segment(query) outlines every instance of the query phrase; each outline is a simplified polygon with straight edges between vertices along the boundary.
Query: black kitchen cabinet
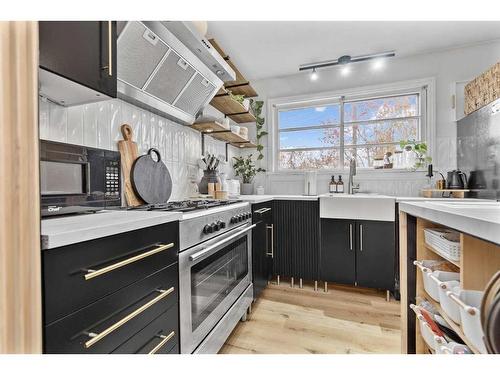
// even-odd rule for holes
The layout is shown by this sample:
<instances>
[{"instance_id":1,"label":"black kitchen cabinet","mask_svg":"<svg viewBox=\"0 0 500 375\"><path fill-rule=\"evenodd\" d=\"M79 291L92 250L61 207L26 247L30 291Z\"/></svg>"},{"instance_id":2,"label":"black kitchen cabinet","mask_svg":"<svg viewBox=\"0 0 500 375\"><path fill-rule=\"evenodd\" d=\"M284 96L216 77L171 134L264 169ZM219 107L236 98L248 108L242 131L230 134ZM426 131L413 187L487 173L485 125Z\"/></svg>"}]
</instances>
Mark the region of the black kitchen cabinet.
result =
<instances>
[{"instance_id":1,"label":"black kitchen cabinet","mask_svg":"<svg viewBox=\"0 0 500 375\"><path fill-rule=\"evenodd\" d=\"M253 280L254 300L260 296L271 276L272 271L274 240L274 232L272 220L272 211L273 201L252 205L252 221L257 226L253 229L252 236L252 268Z\"/></svg>"},{"instance_id":2,"label":"black kitchen cabinet","mask_svg":"<svg viewBox=\"0 0 500 375\"><path fill-rule=\"evenodd\" d=\"M394 291L395 285L394 263L396 250L395 245L395 226L394 222L359 220L321 219L321 275L323 280L372 288L384 289Z\"/></svg>"},{"instance_id":3,"label":"black kitchen cabinet","mask_svg":"<svg viewBox=\"0 0 500 375\"><path fill-rule=\"evenodd\" d=\"M111 97L116 97L117 91L117 61L116 57L117 35L115 21L40 21L39 26L39 63L40 67L52 73Z\"/></svg>"},{"instance_id":4,"label":"black kitchen cabinet","mask_svg":"<svg viewBox=\"0 0 500 375\"><path fill-rule=\"evenodd\" d=\"M356 280L356 260L355 237L355 230L356 226L355 221L334 219L321 219L321 280L336 282L344 284L354 284Z\"/></svg>"},{"instance_id":5,"label":"black kitchen cabinet","mask_svg":"<svg viewBox=\"0 0 500 375\"><path fill-rule=\"evenodd\" d=\"M395 252L395 228L393 222L371 221L356 221L357 242L356 261L356 281L358 286L384 289L393 291L395 282L394 272Z\"/></svg>"},{"instance_id":6,"label":"black kitchen cabinet","mask_svg":"<svg viewBox=\"0 0 500 375\"><path fill-rule=\"evenodd\" d=\"M289 277L300 278L307 280L319 280L320 243L319 200L275 200L274 204L273 221L275 237L273 272L276 275Z\"/></svg>"},{"instance_id":7,"label":"black kitchen cabinet","mask_svg":"<svg viewBox=\"0 0 500 375\"><path fill-rule=\"evenodd\" d=\"M147 352L166 353L179 352L178 282L179 278L178 259L179 227L176 221L61 247L45 250L42 254L43 277L44 353L70 353L101 354L115 352L132 354Z\"/></svg>"}]
</instances>

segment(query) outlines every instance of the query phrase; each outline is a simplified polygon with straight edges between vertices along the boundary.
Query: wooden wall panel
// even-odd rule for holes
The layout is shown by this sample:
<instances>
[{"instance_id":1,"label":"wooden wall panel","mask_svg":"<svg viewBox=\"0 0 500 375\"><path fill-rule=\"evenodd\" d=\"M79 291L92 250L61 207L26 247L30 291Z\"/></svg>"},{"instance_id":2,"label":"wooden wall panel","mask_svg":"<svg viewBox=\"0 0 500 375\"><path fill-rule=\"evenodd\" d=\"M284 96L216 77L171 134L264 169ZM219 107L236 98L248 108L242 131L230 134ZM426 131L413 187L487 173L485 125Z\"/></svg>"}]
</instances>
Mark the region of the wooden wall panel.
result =
<instances>
[{"instance_id":1,"label":"wooden wall panel","mask_svg":"<svg viewBox=\"0 0 500 375\"><path fill-rule=\"evenodd\" d=\"M38 136L38 22L0 22L0 208L0 353L40 353L42 349L41 278L39 183Z\"/></svg>"}]
</instances>

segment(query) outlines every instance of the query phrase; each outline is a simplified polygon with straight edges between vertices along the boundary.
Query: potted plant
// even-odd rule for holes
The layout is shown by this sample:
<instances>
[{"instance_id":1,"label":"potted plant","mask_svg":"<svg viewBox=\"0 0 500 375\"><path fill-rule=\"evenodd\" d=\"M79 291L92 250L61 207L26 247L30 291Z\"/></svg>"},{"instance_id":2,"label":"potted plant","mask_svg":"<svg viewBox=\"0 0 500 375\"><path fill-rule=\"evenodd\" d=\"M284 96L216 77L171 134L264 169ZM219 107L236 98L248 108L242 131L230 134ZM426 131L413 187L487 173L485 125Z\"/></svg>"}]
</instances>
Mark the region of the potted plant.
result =
<instances>
[{"instance_id":1,"label":"potted plant","mask_svg":"<svg viewBox=\"0 0 500 375\"><path fill-rule=\"evenodd\" d=\"M245 156L233 157L233 168L235 172L236 176L240 177L242 181L242 185L241 192L244 195L251 195L253 192L253 179L257 172L264 171L260 168L256 168L254 161L252 159L252 154Z\"/></svg>"},{"instance_id":2,"label":"potted plant","mask_svg":"<svg viewBox=\"0 0 500 375\"><path fill-rule=\"evenodd\" d=\"M432 158L427 155L428 148L425 142L418 142L414 140L404 140L400 142L400 148L408 152L413 152L415 157L415 161L414 166L410 169L417 170L426 167L428 163L432 163Z\"/></svg>"}]
</instances>

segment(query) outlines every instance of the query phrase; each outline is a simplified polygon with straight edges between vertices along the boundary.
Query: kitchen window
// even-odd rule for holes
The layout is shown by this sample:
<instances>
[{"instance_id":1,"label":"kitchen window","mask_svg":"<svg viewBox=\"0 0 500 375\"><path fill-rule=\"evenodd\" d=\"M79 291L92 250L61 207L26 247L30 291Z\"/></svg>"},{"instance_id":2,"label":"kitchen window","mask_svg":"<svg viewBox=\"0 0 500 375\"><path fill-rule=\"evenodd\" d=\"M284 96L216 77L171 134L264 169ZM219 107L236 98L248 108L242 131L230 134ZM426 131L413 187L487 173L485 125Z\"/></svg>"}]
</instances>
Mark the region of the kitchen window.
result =
<instances>
[{"instance_id":1,"label":"kitchen window","mask_svg":"<svg viewBox=\"0 0 500 375\"><path fill-rule=\"evenodd\" d=\"M307 102L302 100L299 105L288 104L276 105L275 120L276 169L282 171L305 170L342 170L349 167L349 160L354 157L359 168L374 168L374 160L382 158L388 152L399 150L399 142L406 139L425 140L425 116L426 88L382 95L380 94L341 96L333 99Z\"/></svg>"}]
</instances>

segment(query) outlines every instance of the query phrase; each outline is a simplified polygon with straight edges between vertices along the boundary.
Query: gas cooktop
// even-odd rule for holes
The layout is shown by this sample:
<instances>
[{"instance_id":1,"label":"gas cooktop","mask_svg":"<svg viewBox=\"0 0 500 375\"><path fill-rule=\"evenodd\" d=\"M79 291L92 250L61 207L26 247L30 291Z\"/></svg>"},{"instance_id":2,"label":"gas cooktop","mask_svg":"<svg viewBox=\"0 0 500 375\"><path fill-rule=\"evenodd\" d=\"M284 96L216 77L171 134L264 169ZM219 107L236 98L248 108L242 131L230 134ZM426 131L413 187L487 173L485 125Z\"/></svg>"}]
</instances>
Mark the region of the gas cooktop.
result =
<instances>
[{"instance_id":1,"label":"gas cooktop","mask_svg":"<svg viewBox=\"0 0 500 375\"><path fill-rule=\"evenodd\" d=\"M165 203L155 204L150 204L132 207L126 207L125 210L155 211L166 211L189 212L217 207L230 205L236 203L243 202L240 200L226 200L204 199L199 200L192 200L174 201Z\"/></svg>"}]
</instances>

